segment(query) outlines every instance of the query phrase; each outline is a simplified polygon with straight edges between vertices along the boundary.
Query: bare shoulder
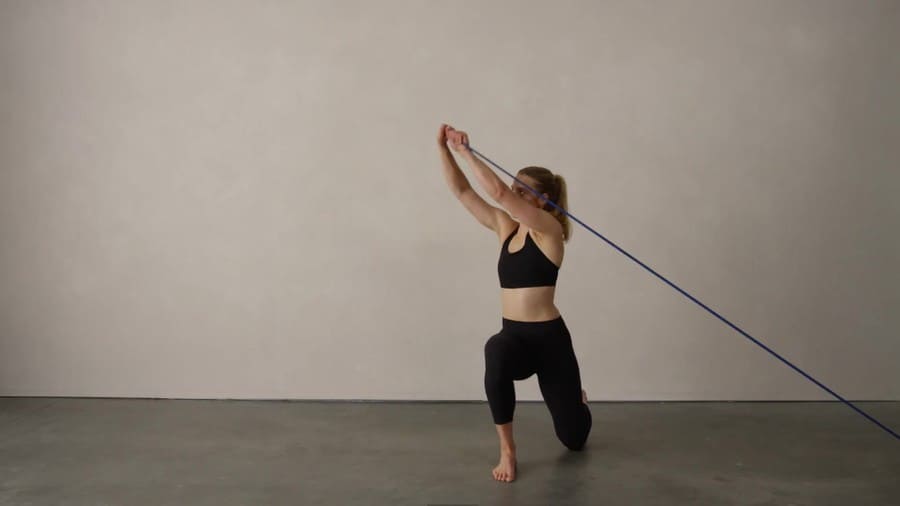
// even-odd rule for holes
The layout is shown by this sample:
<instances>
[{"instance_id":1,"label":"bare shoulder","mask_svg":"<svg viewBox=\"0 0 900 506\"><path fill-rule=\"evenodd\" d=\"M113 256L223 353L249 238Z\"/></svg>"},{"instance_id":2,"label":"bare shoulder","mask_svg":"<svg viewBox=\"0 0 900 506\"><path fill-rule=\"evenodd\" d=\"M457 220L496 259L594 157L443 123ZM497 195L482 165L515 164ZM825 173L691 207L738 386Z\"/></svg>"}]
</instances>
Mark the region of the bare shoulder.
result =
<instances>
[{"instance_id":1,"label":"bare shoulder","mask_svg":"<svg viewBox=\"0 0 900 506\"><path fill-rule=\"evenodd\" d=\"M554 234L543 233L533 229L530 232L535 242L541 251L552 261L559 267L562 263L565 247L565 242L562 233Z\"/></svg>"}]
</instances>

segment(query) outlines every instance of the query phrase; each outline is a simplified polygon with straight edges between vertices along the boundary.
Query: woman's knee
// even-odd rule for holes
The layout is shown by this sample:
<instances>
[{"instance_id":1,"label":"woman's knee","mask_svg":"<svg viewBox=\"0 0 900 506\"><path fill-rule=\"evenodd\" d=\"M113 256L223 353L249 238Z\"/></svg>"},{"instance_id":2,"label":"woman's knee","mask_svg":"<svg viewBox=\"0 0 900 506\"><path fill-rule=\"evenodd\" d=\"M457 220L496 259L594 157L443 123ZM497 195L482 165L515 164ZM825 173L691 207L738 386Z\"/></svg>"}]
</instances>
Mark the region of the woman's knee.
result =
<instances>
[{"instance_id":1,"label":"woman's knee","mask_svg":"<svg viewBox=\"0 0 900 506\"><path fill-rule=\"evenodd\" d=\"M579 451L583 449L592 427L592 416L588 407L579 400L577 404L548 403L552 416L555 433L562 444L571 451Z\"/></svg>"},{"instance_id":2,"label":"woman's knee","mask_svg":"<svg viewBox=\"0 0 900 506\"><path fill-rule=\"evenodd\" d=\"M502 333L498 333L489 338L485 343L484 348L484 354L488 366L494 366L499 365L499 363L504 356L508 354L510 342L509 336Z\"/></svg>"},{"instance_id":3,"label":"woman's knee","mask_svg":"<svg viewBox=\"0 0 900 506\"><path fill-rule=\"evenodd\" d=\"M583 451L586 443L586 438L579 441L567 442L569 443L564 442L564 445L571 451L578 452Z\"/></svg>"},{"instance_id":4,"label":"woman's knee","mask_svg":"<svg viewBox=\"0 0 900 506\"><path fill-rule=\"evenodd\" d=\"M589 431L589 426L588 428L572 429L558 432L558 436L563 445L571 451L581 451L584 449Z\"/></svg>"},{"instance_id":5,"label":"woman's knee","mask_svg":"<svg viewBox=\"0 0 900 506\"><path fill-rule=\"evenodd\" d=\"M507 380L524 380L534 374L535 370L533 358L528 353L516 336L500 332L488 339L484 347L486 374L491 377Z\"/></svg>"}]
</instances>

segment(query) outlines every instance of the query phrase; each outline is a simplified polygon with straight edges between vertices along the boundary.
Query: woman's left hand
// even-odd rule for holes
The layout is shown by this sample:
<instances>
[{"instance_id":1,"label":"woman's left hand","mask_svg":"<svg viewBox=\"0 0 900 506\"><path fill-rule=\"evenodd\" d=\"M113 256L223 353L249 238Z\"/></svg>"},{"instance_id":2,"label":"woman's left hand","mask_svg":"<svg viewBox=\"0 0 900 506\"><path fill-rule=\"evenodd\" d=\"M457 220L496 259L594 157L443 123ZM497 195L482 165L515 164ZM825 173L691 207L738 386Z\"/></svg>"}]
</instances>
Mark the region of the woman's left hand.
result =
<instances>
[{"instance_id":1,"label":"woman's left hand","mask_svg":"<svg viewBox=\"0 0 900 506\"><path fill-rule=\"evenodd\" d=\"M453 150L461 153L469 151L469 140L466 132L457 130L452 127L448 126L446 134L448 142L449 142Z\"/></svg>"}]
</instances>

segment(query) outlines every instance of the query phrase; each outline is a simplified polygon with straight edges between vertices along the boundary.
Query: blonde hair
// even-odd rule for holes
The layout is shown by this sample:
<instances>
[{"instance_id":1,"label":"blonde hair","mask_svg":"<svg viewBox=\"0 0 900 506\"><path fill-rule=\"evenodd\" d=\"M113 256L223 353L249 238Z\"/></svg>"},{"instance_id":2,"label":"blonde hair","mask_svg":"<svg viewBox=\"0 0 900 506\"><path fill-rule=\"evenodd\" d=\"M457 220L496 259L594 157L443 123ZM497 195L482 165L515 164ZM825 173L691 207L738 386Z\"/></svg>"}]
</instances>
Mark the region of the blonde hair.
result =
<instances>
[{"instance_id":1,"label":"blonde hair","mask_svg":"<svg viewBox=\"0 0 900 506\"><path fill-rule=\"evenodd\" d=\"M520 170L519 173L533 178L537 183L535 190L539 193L548 195L548 199L564 210L568 211L567 192L567 185L563 176L554 173L544 167L530 166ZM544 209L551 213L562 225L564 241L568 241L571 235L571 224L566 213L562 212L551 204L545 202Z\"/></svg>"}]
</instances>

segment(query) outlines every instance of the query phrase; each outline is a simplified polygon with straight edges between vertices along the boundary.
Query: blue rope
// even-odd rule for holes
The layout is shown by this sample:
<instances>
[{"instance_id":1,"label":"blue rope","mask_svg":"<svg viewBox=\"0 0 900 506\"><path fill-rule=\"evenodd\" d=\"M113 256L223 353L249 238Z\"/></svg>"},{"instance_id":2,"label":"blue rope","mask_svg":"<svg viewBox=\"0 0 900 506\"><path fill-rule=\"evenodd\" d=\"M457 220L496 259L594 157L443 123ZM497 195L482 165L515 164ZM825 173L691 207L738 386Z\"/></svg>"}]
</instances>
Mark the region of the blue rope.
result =
<instances>
[{"instance_id":1,"label":"blue rope","mask_svg":"<svg viewBox=\"0 0 900 506\"><path fill-rule=\"evenodd\" d=\"M778 359L843 403L878 426L900 442L900 437L897 433L814 378L761 342L744 331L720 315L642 262L615 244L586 224L555 203L546 198L517 177L507 171L467 144L468 149L527 188L539 198L551 204L556 208L619 251L694 302L721 320L729 326Z\"/></svg>"}]
</instances>

